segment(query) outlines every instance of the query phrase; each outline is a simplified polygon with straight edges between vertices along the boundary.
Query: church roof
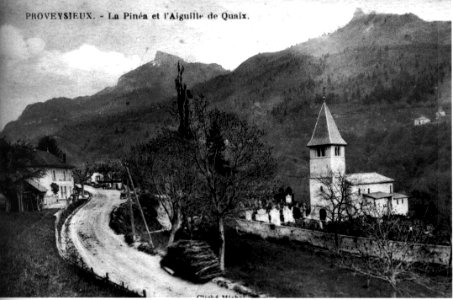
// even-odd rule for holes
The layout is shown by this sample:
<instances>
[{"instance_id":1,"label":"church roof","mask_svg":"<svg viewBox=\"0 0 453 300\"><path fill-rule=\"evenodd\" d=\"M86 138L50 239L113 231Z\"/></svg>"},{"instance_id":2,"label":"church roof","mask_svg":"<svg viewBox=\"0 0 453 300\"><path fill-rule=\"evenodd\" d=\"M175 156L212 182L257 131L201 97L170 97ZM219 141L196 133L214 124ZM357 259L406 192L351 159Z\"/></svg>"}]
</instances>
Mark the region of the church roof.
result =
<instances>
[{"instance_id":1,"label":"church roof","mask_svg":"<svg viewBox=\"0 0 453 300\"><path fill-rule=\"evenodd\" d=\"M382 175L375 172L372 172L368 173L357 173L347 174L345 179L353 185L367 184L380 183L392 182L395 181L391 178Z\"/></svg>"},{"instance_id":2,"label":"church roof","mask_svg":"<svg viewBox=\"0 0 453 300\"><path fill-rule=\"evenodd\" d=\"M425 117L427 116L422 115L421 116L415 119L416 120L429 120L429 118Z\"/></svg>"},{"instance_id":3,"label":"church roof","mask_svg":"<svg viewBox=\"0 0 453 300\"><path fill-rule=\"evenodd\" d=\"M379 199L392 197L392 195L391 193L379 192L375 192L371 193L365 194L362 196L369 197L375 199Z\"/></svg>"},{"instance_id":4,"label":"church roof","mask_svg":"<svg viewBox=\"0 0 453 300\"><path fill-rule=\"evenodd\" d=\"M393 196L394 199L407 198L408 198L408 196L404 194L398 193L394 193Z\"/></svg>"},{"instance_id":5,"label":"church roof","mask_svg":"<svg viewBox=\"0 0 453 300\"><path fill-rule=\"evenodd\" d=\"M325 102L323 104L317 118L315 127L311 138L307 146L310 147L322 145L332 145L330 144L339 145L345 145L347 144L342 137L330 112Z\"/></svg>"}]
</instances>

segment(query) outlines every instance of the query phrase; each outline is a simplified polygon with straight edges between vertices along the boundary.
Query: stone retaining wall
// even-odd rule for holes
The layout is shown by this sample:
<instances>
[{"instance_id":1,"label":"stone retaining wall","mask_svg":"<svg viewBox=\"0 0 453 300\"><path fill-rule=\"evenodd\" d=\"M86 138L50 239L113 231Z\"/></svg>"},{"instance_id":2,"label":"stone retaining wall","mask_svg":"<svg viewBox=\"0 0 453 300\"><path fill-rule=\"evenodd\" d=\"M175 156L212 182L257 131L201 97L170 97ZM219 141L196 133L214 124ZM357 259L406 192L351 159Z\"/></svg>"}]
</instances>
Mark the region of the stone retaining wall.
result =
<instances>
[{"instance_id":1,"label":"stone retaining wall","mask_svg":"<svg viewBox=\"0 0 453 300\"><path fill-rule=\"evenodd\" d=\"M258 235L265 239L269 237L278 239L285 238L296 241L309 243L314 246L329 249L335 249L335 238L334 234L320 231L315 231L296 227L282 226L261 222L241 219L236 219L236 229L244 232ZM412 243L408 247L402 247L403 242L392 242L387 245L395 250L393 252L397 258L408 261L414 261L447 265L449 264L451 250L450 246L423 244ZM362 254L374 256L380 256L378 244L375 240L367 238L342 235L338 235L339 245L340 250L355 254ZM401 251L402 248L406 250Z\"/></svg>"}]
</instances>

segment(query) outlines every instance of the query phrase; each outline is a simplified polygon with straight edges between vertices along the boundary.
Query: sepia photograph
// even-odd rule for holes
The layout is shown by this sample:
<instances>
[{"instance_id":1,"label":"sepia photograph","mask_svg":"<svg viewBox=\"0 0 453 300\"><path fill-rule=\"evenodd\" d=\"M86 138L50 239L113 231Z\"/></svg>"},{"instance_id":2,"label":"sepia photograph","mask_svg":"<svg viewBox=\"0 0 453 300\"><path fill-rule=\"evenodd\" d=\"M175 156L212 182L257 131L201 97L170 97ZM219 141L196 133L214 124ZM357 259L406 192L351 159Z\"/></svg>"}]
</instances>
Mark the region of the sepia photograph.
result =
<instances>
[{"instance_id":1,"label":"sepia photograph","mask_svg":"<svg viewBox=\"0 0 453 300\"><path fill-rule=\"evenodd\" d=\"M276 298L452 298L452 231L451 0L132 0L4 0L0 2L0 297L69 297Z\"/></svg>"}]
</instances>

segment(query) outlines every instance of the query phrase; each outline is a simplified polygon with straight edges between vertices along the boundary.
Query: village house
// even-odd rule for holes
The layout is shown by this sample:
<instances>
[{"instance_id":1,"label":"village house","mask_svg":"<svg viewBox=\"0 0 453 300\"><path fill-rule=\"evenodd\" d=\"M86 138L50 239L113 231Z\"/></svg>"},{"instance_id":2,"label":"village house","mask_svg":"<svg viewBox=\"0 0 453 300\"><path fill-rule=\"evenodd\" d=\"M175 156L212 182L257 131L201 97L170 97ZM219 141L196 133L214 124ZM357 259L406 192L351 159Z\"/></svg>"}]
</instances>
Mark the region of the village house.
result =
<instances>
[{"instance_id":1,"label":"village house","mask_svg":"<svg viewBox=\"0 0 453 300\"><path fill-rule=\"evenodd\" d=\"M98 184L102 183L104 179L104 175L102 173L98 172L93 172L93 173L88 181L90 183L94 184Z\"/></svg>"},{"instance_id":2,"label":"village house","mask_svg":"<svg viewBox=\"0 0 453 300\"><path fill-rule=\"evenodd\" d=\"M419 126L427 124L431 122L431 120L425 116L424 117L423 115L419 117L414 120L414 126Z\"/></svg>"},{"instance_id":3,"label":"village house","mask_svg":"<svg viewBox=\"0 0 453 300\"><path fill-rule=\"evenodd\" d=\"M438 110L435 115L436 115L436 120L438 120L438 121L445 117L446 117L446 113L445 112L442 108L443 107L439 107Z\"/></svg>"},{"instance_id":4,"label":"village house","mask_svg":"<svg viewBox=\"0 0 453 300\"><path fill-rule=\"evenodd\" d=\"M105 173L95 171L90 177L87 182L96 187L100 187L112 189L116 189L118 190L123 189L123 184L121 179L117 176L110 174L103 174Z\"/></svg>"},{"instance_id":5,"label":"village house","mask_svg":"<svg viewBox=\"0 0 453 300\"><path fill-rule=\"evenodd\" d=\"M29 179L25 181L30 192L35 191L34 195L42 197L41 199L43 208L51 207L53 205L57 203L61 200L65 200L69 198L73 192L74 184L74 180L71 171L74 167L63 162L57 157L49 152L36 150L32 160L28 167L43 169L45 175L40 178ZM54 194L51 187L52 183L57 184L59 188L58 193Z\"/></svg>"},{"instance_id":6,"label":"village house","mask_svg":"<svg viewBox=\"0 0 453 300\"><path fill-rule=\"evenodd\" d=\"M346 169L345 152L347 144L342 137L330 112L326 104L327 103L323 103L317 119L315 127L311 138L307 145L310 152L310 175L309 182L311 211L310 218L324 221L328 219L328 212L332 210L332 201L323 197L323 190L327 188L322 179L329 178L334 185L341 178L348 183L350 196L353 205L359 213L364 213L372 210L381 214L397 214L406 215L408 212L408 198L405 194L394 193L393 184L394 180L390 178L374 172L368 173L359 173L347 174Z\"/></svg>"}]
</instances>

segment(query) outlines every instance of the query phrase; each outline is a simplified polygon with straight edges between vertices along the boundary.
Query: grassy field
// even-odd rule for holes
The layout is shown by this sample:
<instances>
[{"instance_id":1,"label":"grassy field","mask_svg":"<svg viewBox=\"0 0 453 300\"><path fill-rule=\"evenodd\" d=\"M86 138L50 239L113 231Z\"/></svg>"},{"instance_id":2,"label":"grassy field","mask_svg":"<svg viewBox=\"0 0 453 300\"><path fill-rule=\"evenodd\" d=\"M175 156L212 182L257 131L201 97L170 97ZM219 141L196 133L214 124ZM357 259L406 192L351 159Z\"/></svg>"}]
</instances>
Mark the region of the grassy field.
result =
<instances>
[{"instance_id":1,"label":"grassy field","mask_svg":"<svg viewBox=\"0 0 453 300\"><path fill-rule=\"evenodd\" d=\"M242 282L246 285L272 297L390 297L393 289L385 282L375 279L371 279L369 287L366 287L367 278L348 270L340 268L331 263L329 255L325 252L299 243L270 241L249 235L240 235L230 232L227 237L226 258L227 277ZM403 282L398 297L451 297L452 293L451 284L451 277L437 275L431 278L432 284L429 289L411 282Z\"/></svg>"},{"instance_id":2,"label":"grassy field","mask_svg":"<svg viewBox=\"0 0 453 300\"><path fill-rule=\"evenodd\" d=\"M68 264L60 258L55 246L54 217L55 209L41 212L12 213L8 214L0 210L0 297L116 297L126 297L130 296L116 290L105 283L95 280L79 269Z\"/></svg>"}]
</instances>

